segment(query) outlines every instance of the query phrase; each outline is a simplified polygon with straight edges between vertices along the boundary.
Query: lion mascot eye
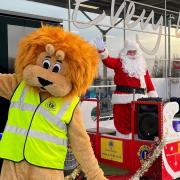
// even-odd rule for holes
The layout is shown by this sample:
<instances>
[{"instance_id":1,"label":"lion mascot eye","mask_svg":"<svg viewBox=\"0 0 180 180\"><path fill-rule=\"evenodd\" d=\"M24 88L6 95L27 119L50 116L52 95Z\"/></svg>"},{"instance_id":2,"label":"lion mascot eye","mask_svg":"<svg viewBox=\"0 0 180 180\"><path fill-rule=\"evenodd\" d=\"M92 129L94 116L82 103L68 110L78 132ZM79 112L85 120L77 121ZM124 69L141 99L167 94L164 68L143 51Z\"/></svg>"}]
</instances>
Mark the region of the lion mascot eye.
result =
<instances>
[{"instance_id":1,"label":"lion mascot eye","mask_svg":"<svg viewBox=\"0 0 180 180\"><path fill-rule=\"evenodd\" d=\"M55 64L53 67L52 72L58 73L61 69L61 65L59 64Z\"/></svg>"},{"instance_id":2,"label":"lion mascot eye","mask_svg":"<svg viewBox=\"0 0 180 180\"><path fill-rule=\"evenodd\" d=\"M50 68L51 64L49 60L45 59L43 62L43 68L48 69Z\"/></svg>"}]
</instances>

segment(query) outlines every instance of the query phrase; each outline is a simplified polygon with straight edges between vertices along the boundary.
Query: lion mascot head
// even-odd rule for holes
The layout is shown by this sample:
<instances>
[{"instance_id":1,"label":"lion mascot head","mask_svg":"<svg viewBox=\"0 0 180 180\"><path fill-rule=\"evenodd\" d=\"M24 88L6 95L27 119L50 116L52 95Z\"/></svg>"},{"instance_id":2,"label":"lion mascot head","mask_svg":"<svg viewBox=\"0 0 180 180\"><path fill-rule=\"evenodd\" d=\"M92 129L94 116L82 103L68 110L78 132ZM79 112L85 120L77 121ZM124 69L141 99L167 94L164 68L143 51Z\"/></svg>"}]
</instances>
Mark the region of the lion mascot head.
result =
<instances>
[{"instance_id":1,"label":"lion mascot head","mask_svg":"<svg viewBox=\"0 0 180 180\"><path fill-rule=\"evenodd\" d=\"M37 30L29 35L22 39L20 43L15 65L15 72L19 80L20 81L25 80L28 85L35 87L40 91L47 92L51 95L57 97L64 97L66 98L74 96L80 96L85 93L88 87L92 82L96 74L99 57L98 53L95 47L79 36L70 32L65 32L61 27L47 26L43 26Z\"/></svg>"}]
</instances>

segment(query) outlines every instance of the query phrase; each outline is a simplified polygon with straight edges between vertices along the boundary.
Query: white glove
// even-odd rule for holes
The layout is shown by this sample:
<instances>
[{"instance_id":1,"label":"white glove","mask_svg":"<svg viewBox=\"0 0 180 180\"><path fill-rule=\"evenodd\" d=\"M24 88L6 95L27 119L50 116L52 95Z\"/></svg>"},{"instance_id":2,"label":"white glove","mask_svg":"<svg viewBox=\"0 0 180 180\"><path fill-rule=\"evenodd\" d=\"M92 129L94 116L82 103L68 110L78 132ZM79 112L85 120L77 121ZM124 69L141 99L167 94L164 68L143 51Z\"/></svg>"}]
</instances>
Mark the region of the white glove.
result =
<instances>
[{"instance_id":1,"label":"white glove","mask_svg":"<svg viewBox=\"0 0 180 180\"><path fill-rule=\"evenodd\" d=\"M94 41L94 42L96 46L99 51L103 51L105 48L105 42L104 42L102 37L97 37Z\"/></svg>"}]
</instances>

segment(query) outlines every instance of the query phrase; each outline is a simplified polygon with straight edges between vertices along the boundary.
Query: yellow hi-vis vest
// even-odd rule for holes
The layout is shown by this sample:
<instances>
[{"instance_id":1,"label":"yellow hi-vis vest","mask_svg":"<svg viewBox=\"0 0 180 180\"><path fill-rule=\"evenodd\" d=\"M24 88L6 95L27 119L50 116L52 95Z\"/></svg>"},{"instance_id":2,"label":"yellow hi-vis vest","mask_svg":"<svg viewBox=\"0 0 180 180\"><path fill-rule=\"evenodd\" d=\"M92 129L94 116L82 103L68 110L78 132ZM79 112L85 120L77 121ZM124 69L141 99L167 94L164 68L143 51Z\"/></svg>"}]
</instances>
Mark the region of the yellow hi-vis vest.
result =
<instances>
[{"instance_id":1,"label":"yellow hi-vis vest","mask_svg":"<svg viewBox=\"0 0 180 180\"><path fill-rule=\"evenodd\" d=\"M66 101L62 98L58 97L50 97L41 102L40 101L39 93L32 87L27 86L23 80L20 84L15 91L12 97L9 111L8 120L4 131L3 136L0 142L0 158L11 160L17 162L19 162L24 159L31 164L36 165L42 167L57 169L63 169L67 151L67 124L69 124L72 118L75 109L79 101L79 97L75 97L70 101Z\"/></svg>"}]
</instances>

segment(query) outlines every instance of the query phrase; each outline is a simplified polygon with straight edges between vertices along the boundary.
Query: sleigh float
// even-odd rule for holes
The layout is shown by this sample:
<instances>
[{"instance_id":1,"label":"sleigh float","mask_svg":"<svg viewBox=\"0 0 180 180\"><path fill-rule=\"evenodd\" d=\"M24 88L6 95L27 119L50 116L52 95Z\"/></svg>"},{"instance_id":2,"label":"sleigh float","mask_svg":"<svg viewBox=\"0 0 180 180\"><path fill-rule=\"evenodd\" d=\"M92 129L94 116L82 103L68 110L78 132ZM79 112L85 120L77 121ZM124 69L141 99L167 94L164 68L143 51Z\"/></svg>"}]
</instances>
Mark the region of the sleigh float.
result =
<instances>
[{"instance_id":1,"label":"sleigh float","mask_svg":"<svg viewBox=\"0 0 180 180\"><path fill-rule=\"evenodd\" d=\"M81 107L87 109L88 107L88 103L91 104L89 107L89 112L91 108L92 110L92 104L96 105L96 114L97 119L94 123L93 128L87 129L92 145L94 152L99 162L121 169L125 169L129 172L126 174L115 176L106 176L112 180L120 179L124 180L128 179L137 180L141 177L149 179L158 180L172 180L180 177L180 118L174 118L175 114L179 111L179 107L178 103L174 102L169 102L145 100L135 101L131 102L132 124L132 138L128 139L121 138L115 135L116 130L108 127L112 127L111 123L107 123L104 127L101 126L103 122L99 121L100 120L99 99L82 99ZM88 119L88 111L84 115L86 129L87 127L86 116Z\"/></svg>"}]
</instances>

